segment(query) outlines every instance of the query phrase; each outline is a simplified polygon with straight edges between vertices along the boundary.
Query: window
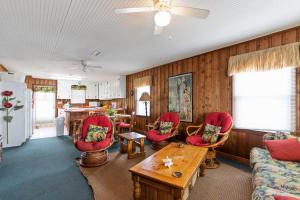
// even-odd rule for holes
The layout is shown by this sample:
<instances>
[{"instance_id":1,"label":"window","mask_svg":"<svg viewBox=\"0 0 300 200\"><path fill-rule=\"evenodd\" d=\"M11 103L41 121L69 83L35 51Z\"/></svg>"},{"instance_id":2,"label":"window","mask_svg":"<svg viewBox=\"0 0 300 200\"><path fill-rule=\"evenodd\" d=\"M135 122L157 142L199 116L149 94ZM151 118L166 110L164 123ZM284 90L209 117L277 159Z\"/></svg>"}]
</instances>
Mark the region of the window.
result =
<instances>
[{"instance_id":1,"label":"window","mask_svg":"<svg viewBox=\"0 0 300 200\"><path fill-rule=\"evenodd\" d=\"M150 86L143 86L145 87L140 87L136 88L136 115L145 116L146 116L145 107L145 103L141 101L139 101L140 98L143 92L148 92L150 95ZM148 102L147 107L147 116L150 116L150 102Z\"/></svg>"},{"instance_id":2,"label":"window","mask_svg":"<svg viewBox=\"0 0 300 200\"><path fill-rule=\"evenodd\" d=\"M86 86L82 85L72 85L71 88L71 103L74 104L84 104L86 99Z\"/></svg>"},{"instance_id":3,"label":"window","mask_svg":"<svg viewBox=\"0 0 300 200\"><path fill-rule=\"evenodd\" d=\"M55 106L56 98L55 87L51 86L34 86L34 111L35 123L46 123L53 122L55 118Z\"/></svg>"},{"instance_id":4,"label":"window","mask_svg":"<svg viewBox=\"0 0 300 200\"><path fill-rule=\"evenodd\" d=\"M296 120L295 116L296 110L296 81L295 68L284 68L284 69L262 72L239 73L233 76L233 108L234 126L238 128L266 130L284 130L291 131L295 130L295 126Z\"/></svg>"}]
</instances>

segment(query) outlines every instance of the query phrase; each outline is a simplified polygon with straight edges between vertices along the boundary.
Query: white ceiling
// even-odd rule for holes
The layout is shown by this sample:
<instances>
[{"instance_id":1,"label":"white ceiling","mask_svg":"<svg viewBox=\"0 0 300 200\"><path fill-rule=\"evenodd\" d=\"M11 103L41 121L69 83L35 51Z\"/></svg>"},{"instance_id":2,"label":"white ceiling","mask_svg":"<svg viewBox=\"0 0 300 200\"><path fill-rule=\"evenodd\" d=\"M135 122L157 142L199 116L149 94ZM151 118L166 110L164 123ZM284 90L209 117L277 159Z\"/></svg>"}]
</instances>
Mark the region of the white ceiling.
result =
<instances>
[{"instance_id":1,"label":"white ceiling","mask_svg":"<svg viewBox=\"0 0 300 200\"><path fill-rule=\"evenodd\" d=\"M153 14L149 13L125 15L117 15L112 11L117 8L145 6L152 6L152 0L0 0L0 63L4 64L9 70L46 78L63 75L67 76L72 75L94 80L103 79L122 74L128 74L138 71L198 54L280 30L300 24L300 0L294 0L178 0L174 0L173 4L209 9L211 13L205 21L188 17L173 16L171 24L166 28L162 35L153 36ZM82 59L89 60L89 64L103 66L102 71L84 73L79 70L74 70L75 63ZM90 55L97 49L103 53L97 57Z\"/></svg>"}]
</instances>

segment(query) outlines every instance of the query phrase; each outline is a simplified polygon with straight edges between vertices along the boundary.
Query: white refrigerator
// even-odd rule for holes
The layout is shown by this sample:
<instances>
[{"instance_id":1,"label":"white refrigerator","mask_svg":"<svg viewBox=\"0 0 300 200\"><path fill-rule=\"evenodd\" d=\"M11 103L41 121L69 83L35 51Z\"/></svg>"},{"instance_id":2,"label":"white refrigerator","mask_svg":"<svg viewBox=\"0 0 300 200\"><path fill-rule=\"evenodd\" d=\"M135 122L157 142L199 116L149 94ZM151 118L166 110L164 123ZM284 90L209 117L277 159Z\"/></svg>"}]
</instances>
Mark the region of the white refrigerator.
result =
<instances>
[{"instance_id":1,"label":"white refrigerator","mask_svg":"<svg viewBox=\"0 0 300 200\"><path fill-rule=\"evenodd\" d=\"M16 97L16 100L20 100L22 105L24 105L24 107L18 110L10 112L10 115L14 117L8 125L8 144L7 139L6 122L2 119L6 112L0 110L0 134L3 135L3 147L13 147L22 145L32 134L33 129L32 126L32 91L27 88L25 83L8 81L0 81L0 93L3 91L8 90L13 92L13 97ZM1 100L3 98L1 95Z\"/></svg>"}]
</instances>

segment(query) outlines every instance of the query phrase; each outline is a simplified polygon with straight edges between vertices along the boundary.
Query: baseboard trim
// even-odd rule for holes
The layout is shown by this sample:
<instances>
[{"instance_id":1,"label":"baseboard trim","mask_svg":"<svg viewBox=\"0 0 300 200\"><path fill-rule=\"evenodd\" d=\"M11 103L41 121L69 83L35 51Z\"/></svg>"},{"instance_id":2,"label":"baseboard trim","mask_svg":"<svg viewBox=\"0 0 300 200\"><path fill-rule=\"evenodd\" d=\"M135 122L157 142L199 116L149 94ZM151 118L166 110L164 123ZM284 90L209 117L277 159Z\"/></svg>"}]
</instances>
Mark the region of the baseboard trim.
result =
<instances>
[{"instance_id":1,"label":"baseboard trim","mask_svg":"<svg viewBox=\"0 0 300 200\"><path fill-rule=\"evenodd\" d=\"M250 160L248 159L237 156L227 153L219 151L217 151L217 156L219 156L226 159L236 162L247 165L249 166L250 162Z\"/></svg>"}]
</instances>

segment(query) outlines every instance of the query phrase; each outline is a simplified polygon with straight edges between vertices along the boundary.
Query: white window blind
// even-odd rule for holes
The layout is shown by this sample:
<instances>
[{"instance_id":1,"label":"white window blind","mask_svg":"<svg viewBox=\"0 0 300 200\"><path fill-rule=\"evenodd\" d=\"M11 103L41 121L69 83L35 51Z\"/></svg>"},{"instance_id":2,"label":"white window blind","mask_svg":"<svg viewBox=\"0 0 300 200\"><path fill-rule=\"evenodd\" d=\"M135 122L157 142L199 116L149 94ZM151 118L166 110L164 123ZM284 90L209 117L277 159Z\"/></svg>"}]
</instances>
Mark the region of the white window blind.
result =
<instances>
[{"instance_id":1,"label":"white window blind","mask_svg":"<svg viewBox=\"0 0 300 200\"><path fill-rule=\"evenodd\" d=\"M239 128L265 130L282 130L295 131L296 121L296 81L295 68L283 68L283 69L264 72L258 72L240 73L233 76L233 107L234 127Z\"/></svg>"},{"instance_id":2,"label":"white window blind","mask_svg":"<svg viewBox=\"0 0 300 200\"><path fill-rule=\"evenodd\" d=\"M145 87L140 87L136 88L136 115L145 116L146 116L145 110L145 106L144 102L140 101L139 100L143 92L148 92L150 95L150 86L143 86ZM150 116L150 102L148 102L147 107L147 116Z\"/></svg>"},{"instance_id":3,"label":"white window blind","mask_svg":"<svg viewBox=\"0 0 300 200\"><path fill-rule=\"evenodd\" d=\"M72 85L71 88L71 103L74 104L84 104L86 99L86 86L82 85Z\"/></svg>"}]
</instances>

